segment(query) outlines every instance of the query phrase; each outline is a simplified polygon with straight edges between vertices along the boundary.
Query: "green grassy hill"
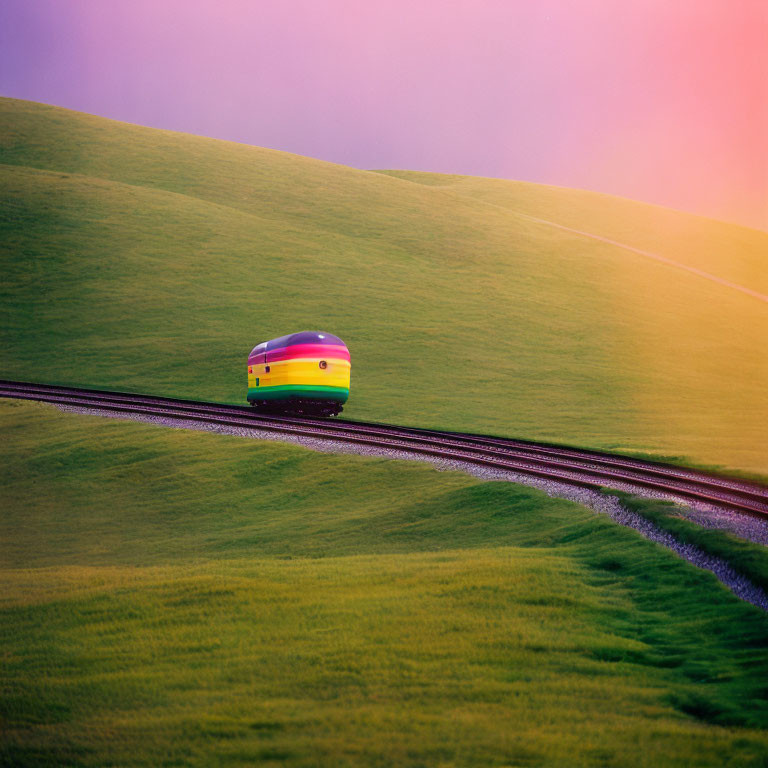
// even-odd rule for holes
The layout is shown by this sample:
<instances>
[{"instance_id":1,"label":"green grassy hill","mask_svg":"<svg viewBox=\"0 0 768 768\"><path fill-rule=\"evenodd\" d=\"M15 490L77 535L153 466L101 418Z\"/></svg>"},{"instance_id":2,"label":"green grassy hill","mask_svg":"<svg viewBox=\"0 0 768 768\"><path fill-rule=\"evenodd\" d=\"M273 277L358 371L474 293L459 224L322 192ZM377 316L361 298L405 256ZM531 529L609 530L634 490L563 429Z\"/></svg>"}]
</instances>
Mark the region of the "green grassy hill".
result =
<instances>
[{"instance_id":1,"label":"green grassy hill","mask_svg":"<svg viewBox=\"0 0 768 768\"><path fill-rule=\"evenodd\" d=\"M245 390L244 360L253 343L294 330L321 327L345 338L353 356L352 394L345 412L349 417L489 432L592 446L684 456L692 461L768 473L768 356L768 304L726 286L625 250L530 220L532 215L650 250L764 293L768 235L630 201L538 185L420 174L367 172L275 151L129 125L38 104L5 99L0 100L0 185L2 197L1 370L5 377L242 402Z\"/></svg>"},{"instance_id":2,"label":"green grassy hill","mask_svg":"<svg viewBox=\"0 0 768 768\"><path fill-rule=\"evenodd\" d=\"M763 766L768 755L766 681L768 624L765 614L733 597L714 577L590 510L527 488L437 470L419 463L320 454L292 446L58 412L40 404L0 401L0 493L4 502L0 525L0 765L137 766L467 766Z\"/></svg>"}]
</instances>

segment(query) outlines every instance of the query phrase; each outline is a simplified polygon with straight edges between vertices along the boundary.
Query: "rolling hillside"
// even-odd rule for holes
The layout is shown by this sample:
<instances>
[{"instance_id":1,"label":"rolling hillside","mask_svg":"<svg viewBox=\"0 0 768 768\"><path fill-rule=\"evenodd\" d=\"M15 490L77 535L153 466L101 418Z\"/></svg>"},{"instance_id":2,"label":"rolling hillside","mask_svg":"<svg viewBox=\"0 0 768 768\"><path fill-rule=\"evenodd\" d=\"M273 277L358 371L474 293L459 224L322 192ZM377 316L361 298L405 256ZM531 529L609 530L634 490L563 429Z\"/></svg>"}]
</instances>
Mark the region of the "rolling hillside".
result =
<instances>
[{"instance_id":1,"label":"rolling hillside","mask_svg":"<svg viewBox=\"0 0 768 768\"><path fill-rule=\"evenodd\" d=\"M3 514L0 518L0 691L0 766L153 766L282 765L296 768L382 766L635 766L763 766L768 752L766 680L768 617L739 600L707 573L587 508L511 483L489 482L411 462L321 454L295 446L59 412L42 404L0 401Z\"/></svg>"},{"instance_id":2,"label":"rolling hillside","mask_svg":"<svg viewBox=\"0 0 768 768\"><path fill-rule=\"evenodd\" d=\"M293 330L324 327L346 339L353 356L353 389L345 416L470 430L685 457L690 461L768 473L768 355L768 303L713 280L561 228L578 229L644 249L759 293L768 293L768 234L602 195L514 182L398 172L363 171L280 152L130 125L30 102L1 99L0 108L0 186L2 190L2 375L8 378L125 389L237 402L244 400L244 360L253 343Z\"/></svg>"}]
</instances>

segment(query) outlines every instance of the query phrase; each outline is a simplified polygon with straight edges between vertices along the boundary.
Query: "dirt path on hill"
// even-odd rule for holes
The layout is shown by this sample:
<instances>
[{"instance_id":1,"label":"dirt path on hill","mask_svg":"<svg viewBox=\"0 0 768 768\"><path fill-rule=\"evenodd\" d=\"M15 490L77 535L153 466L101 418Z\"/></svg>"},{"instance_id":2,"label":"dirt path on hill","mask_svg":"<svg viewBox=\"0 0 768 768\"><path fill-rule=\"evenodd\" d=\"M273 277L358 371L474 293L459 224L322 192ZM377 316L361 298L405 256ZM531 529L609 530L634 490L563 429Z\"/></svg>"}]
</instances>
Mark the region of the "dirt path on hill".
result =
<instances>
[{"instance_id":1,"label":"dirt path on hill","mask_svg":"<svg viewBox=\"0 0 768 768\"><path fill-rule=\"evenodd\" d=\"M686 265L663 256L647 251L607 238L584 231L575 229L547 220L531 216L511 209L507 209L526 219L598 241L609 244L682 270L684 270L732 289L737 290L761 301L768 303L768 296L694 267Z\"/></svg>"}]
</instances>

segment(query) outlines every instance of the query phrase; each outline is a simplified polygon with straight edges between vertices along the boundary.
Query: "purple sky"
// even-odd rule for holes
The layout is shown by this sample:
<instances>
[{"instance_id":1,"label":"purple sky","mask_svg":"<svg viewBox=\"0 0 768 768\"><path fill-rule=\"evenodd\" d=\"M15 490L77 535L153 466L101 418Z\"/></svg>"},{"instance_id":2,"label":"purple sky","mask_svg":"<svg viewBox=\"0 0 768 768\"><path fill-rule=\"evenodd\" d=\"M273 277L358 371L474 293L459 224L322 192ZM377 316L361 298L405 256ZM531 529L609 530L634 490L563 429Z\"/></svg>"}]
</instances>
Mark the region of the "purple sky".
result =
<instances>
[{"instance_id":1,"label":"purple sky","mask_svg":"<svg viewBox=\"0 0 768 768\"><path fill-rule=\"evenodd\" d=\"M122 120L276 148L364 168L406 168L530 180L615 193L768 229L768 2L764 0L357 0L4 0L0 6L0 94L46 102Z\"/></svg>"}]
</instances>

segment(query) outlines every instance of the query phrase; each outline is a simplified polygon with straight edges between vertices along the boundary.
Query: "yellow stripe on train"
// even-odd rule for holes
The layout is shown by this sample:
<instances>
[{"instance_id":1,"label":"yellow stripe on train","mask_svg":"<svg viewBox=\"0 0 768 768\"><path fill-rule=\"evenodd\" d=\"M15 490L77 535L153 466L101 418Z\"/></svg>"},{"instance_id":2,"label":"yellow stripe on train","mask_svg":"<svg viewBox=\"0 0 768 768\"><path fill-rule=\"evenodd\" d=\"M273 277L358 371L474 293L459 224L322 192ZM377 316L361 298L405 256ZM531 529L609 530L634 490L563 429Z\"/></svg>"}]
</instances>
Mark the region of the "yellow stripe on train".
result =
<instances>
[{"instance_id":1,"label":"yellow stripe on train","mask_svg":"<svg viewBox=\"0 0 768 768\"><path fill-rule=\"evenodd\" d=\"M256 387L256 379L259 379L259 386L306 385L316 385L338 387L349 389L351 368L350 362L342 359L299 358L277 361L266 364L249 366L248 387ZM325 367L321 367L321 362L325 362Z\"/></svg>"}]
</instances>

